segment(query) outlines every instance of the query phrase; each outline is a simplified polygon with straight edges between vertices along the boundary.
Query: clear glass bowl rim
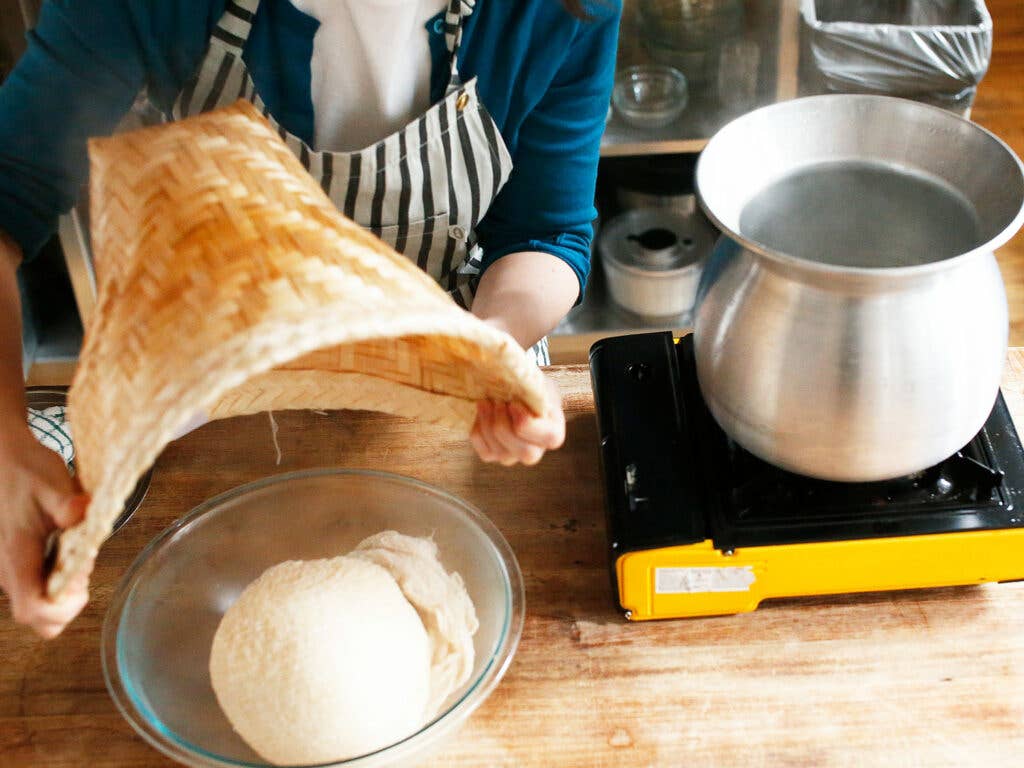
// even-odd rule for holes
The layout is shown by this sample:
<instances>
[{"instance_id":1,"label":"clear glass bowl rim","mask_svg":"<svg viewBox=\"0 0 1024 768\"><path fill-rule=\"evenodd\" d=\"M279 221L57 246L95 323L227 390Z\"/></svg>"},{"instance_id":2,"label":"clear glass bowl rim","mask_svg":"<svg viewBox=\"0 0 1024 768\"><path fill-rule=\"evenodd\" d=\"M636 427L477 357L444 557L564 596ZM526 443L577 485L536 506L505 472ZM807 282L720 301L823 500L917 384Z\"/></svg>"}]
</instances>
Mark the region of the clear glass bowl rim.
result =
<instances>
[{"instance_id":1,"label":"clear glass bowl rim","mask_svg":"<svg viewBox=\"0 0 1024 768\"><path fill-rule=\"evenodd\" d=\"M627 88L642 79L655 79L667 81L671 86L671 91L668 95L662 96L652 103L658 105L668 104L673 108L688 98L688 87L685 75L678 69L669 65L659 64L635 65L620 70L615 76L615 90L617 95L622 93L622 88ZM641 114L649 112L642 103L631 101L625 102L629 110ZM623 97L619 95L618 101L622 103ZM662 107L661 111L670 111Z\"/></svg>"},{"instance_id":2,"label":"clear glass bowl rim","mask_svg":"<svg viewBox=\"0 0 1024 768\"><path fill-rule=\"evenodd\" d=\"M156 551L169 544L192 523L226 503L271 486L320 477L359 477L403 485L439 498L456 508L484 533L506 575L506 605L505 620L500 639L487 664L461 697L419 730L402 740L374 752L343 760L288 768L353 768L376 765L396 759L409 760L459 726L484 702L501 680L511 663L521 637L525 616L525 589L522 574L513 550L494 523L471 504L440 488L416 479L390 472L361 469L322 468L282 473L241 485L213 497L197 506L162 531L143 548L114 589L101 629L101 656L103 675L108 692L121 715L144 740L163 754L186 765L216 768L270 768L270 764L238 761L206 751L181 739L164 727L160 727L142 712L130 694L121 675L117 659L120 618L137 585L140 570Z\"/></svg>"},{"instance_id":3,"label":"clear glass bowl rim","mask_svg":"<svg viewBox=\"0 0 1024 768\"><path fill-rule=\"evenodd\" d=\"M648 121L658 121L654 124L662 125L674 119L685 110L689 101L689 90L686 77L680 70L669 65L659 64L629 66L620 70L616 74L612 97L613 107L628 121L635 124L644 124ZM643 78L656 79L668 82L672 91L649 102L641 103L629 99L624 93L632 90L632 85Z\"/></svg>"}]
</instances>

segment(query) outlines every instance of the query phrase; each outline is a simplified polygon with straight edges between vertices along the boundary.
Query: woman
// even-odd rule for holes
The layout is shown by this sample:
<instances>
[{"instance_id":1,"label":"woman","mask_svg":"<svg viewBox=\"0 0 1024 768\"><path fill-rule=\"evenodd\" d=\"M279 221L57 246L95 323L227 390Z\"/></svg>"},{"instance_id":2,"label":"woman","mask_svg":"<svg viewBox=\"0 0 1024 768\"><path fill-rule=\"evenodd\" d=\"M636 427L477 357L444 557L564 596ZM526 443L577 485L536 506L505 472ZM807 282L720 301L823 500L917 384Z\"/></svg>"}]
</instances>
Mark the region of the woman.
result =
<instances>
[{"instance_id":1,"label":"woman","mask_svg":"<svg viewBox=\"0 0 1024 768\"><path fill-rule=\"evenodd\" d=\"M620 7L612 1L583 8L577 0L360 0L51 0L44 4L27 52L0 91L0 483L6 499L0 514L0 585L10 597L13 616L45 636L54 636L86 604L86 582L80 581L56 604L43 598L42 545L50 531L81 520L85 505L57 457L35 443L25 424L15 269L51 236L58 213L69 208L86 175L86 138L110 133L142 91L167 118L178 118L248 99L260 108L340 210L411 258L476 316L506 331L544 363L546 335L581 296L587 275L598 153L613 75ZM536 418L514 408L480 404L471 442L485 461L534 463L564 439L564 416L552 384L548 413Z\"/></svg>"}]
</instances>

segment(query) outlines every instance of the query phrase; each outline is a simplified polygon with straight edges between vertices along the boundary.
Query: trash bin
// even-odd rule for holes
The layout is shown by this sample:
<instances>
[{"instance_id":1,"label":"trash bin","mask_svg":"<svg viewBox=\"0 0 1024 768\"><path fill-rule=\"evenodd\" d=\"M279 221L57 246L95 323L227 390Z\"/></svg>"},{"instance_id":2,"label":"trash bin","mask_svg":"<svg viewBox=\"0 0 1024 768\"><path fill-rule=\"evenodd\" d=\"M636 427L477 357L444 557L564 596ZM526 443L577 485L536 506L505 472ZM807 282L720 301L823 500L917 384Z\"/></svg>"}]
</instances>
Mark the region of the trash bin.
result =
<instances>
[{"instance_id":1,"label":"trash bin","mask_svg":"<svg viewBox=\"0 0 1024 768\"><path fill-rule=\"evenodd\" d=\"M800 75L802 93L865 93L898 96L932 104L968 116L978 85L989 67L992 45L992 20L982 0L801 0L802 40Z\"/></svg>"}]
</instances>

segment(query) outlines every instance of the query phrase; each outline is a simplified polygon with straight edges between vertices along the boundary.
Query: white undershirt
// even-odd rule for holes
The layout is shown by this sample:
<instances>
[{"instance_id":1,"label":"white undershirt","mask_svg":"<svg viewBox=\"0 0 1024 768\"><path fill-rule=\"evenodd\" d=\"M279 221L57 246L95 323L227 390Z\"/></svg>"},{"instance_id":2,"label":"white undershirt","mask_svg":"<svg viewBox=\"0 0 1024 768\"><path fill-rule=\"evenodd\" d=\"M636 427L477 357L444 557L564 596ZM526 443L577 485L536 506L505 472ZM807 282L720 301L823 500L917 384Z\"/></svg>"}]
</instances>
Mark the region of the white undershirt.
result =
<instances>
[{"instance_id":1,"label":"white undershirt","mask_svg":"<svg viewBox=\"0 0 1024 768\"><path fill-rule=\"evenodd\" d=\"M319 150L350 151L367 147L398 130L429 107L431 61L426 22L446 5L443 0L291 0L295 7L319 21L320 25L314 37L311 65L311 92L314 114L314 147Z\"/></svg>"}]
</instances>

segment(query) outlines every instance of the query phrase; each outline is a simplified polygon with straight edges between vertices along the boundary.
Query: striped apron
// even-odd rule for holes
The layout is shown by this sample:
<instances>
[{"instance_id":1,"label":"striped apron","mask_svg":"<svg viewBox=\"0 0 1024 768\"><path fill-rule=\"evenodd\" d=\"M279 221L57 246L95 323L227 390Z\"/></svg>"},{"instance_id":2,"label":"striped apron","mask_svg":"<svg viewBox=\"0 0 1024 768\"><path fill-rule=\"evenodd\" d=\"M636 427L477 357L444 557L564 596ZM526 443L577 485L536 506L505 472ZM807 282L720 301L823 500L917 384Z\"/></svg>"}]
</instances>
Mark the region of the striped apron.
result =
<instances>
[{"instance_id":1,"label":"striped apron","mask_svg":"<svg viewBox=\"0 0 1024 768\"><path fill-rule=\"evenodd\" d=\"M470 309L479 277L481 250L475 239L475 228L509 177L513 162L495 123L478 97L476 77L462 84L456 65L465 22L473 11L475 0L450 0L444 16L445 39L450 56L450 74L445 97L405 127L367 148L352 152L317 151L285 129L269 113L241 56L260 0L227 0L225 11L213 31L206 54L197 71L183 89L172 110L174 120L232 104L240 98L249 100L261 111L342 213L366 228L413 261L439 283L462 308ZM546 338L529 350L540 366L549 364Z\"/></svg>"}]
</instances>

